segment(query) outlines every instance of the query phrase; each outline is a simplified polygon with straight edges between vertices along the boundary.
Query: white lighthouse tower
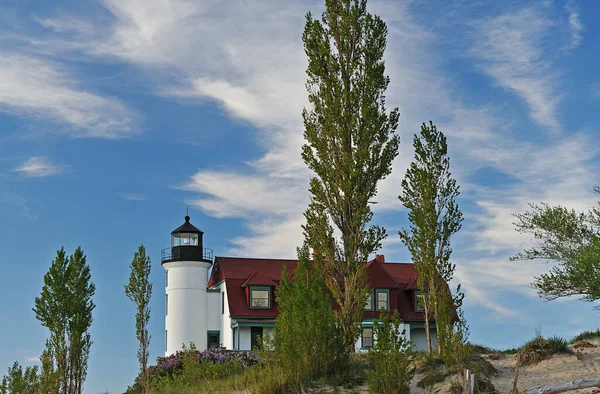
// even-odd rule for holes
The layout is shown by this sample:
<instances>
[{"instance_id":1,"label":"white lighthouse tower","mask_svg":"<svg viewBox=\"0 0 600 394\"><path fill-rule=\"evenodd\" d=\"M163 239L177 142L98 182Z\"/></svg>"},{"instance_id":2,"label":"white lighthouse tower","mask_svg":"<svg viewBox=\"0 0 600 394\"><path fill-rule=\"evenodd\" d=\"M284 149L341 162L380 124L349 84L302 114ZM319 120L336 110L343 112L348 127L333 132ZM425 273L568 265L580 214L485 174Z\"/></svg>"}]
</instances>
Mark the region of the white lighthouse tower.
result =
<instances>
[{"instance_id":1,"label":"white lighthouse tower","mask_svg":"<svg viewBox=\"0 0 600 394\"><path fill-rule=\"evenodd\" d=\"M171 247L162 250L162 265L166 272L165 356L169 356L182 348L183 343L188 346L192 341L198 349L207 349L207 295L208 271L212 264L213 250L203 247L203 232L191 224L189 216L185 216L185 223L171 232L172 236Z\"/></svg>"}]
</instances>

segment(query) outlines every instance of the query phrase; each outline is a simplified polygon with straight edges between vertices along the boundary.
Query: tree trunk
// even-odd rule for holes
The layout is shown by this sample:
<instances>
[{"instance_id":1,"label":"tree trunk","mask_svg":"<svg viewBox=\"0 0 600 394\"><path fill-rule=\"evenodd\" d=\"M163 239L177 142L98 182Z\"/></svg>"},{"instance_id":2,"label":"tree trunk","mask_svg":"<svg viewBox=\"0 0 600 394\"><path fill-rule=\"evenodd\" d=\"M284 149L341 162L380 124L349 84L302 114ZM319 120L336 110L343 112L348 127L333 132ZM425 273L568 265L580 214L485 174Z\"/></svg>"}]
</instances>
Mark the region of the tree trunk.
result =
<instances>
[{"instance_id":1,"label":"tree trunk","mask_svg":"<svg viewBox=\"0 0 600 394\"><path fill-rule=\"evenodd\" d=\"M427 349L427 353L430 354L432 353L431 339L430 332L428 306L429 308L428 301L424 302L425 318L425 329L426 333ZM426 297L424 294L424 299L425 301Z\"/></svg>"},{"instance_id":2,"label":"tree trunk","mask_svg":"<svg viewBox=\"0 0 600 394\"><path fill-rule=\"evenodd\" d=\"M595 379L580 379L565 383L553 386L542 386L532 390L528 390L527 394L555 394L569 391L579 389L596 387L600 387L600 377Z\"/></svg>"}]
</instances>

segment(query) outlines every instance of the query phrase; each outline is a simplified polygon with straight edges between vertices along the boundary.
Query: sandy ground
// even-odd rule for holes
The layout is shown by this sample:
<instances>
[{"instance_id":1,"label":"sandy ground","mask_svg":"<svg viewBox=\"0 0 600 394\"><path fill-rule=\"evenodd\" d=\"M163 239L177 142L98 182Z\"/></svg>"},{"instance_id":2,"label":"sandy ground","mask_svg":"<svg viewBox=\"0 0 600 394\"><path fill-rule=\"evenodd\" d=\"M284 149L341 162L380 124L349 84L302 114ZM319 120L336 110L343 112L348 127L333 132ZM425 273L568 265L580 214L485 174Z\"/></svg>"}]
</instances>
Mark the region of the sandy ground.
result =
<instances>
[{"instance_id":1,"label":"sandy ground","mask_svg":"<svg viewBox=\"0 0 600 394\"><path fill-rule=\"evenodd\" d=\"M520 393L545 385L549 386L564 383L578 379L592 379L600 377L600 338L586 340L596 347L581 349L582 356L580 361L576 355L566 354L556 355L533 366L519 368L518 388ZM510 393L514 377L515 355L503 355L499 360L488 359L498 370L498 375L491 380L499 393ZM449 393L449 377L445 382L437 385L433 392L441 394ZM600 393L600 388L592 388L571 391L567 393L580 394ZM416 382L420 377L416 375L410 393L424 393L423 389L417 388ZM572 351L577 351L571 347Z\"/></svg>"},{"instance_id":2,"label":"sandy ground","mask_svg":"<svg viewBox=\"0 0 600 394\"><path fill-rule=\"evenodd\" d=\"M564 354L556 355L533 366L519 368L518 386L520 394L543 385L550 386L564 383L579 379L592 379L600 377L600 338L585 340L595 346L580 349L581 355L580 359L574 354ZM499 359L495 360L486 355L487 359L498 369L498 375L491 380L500 394L510 394L514 377L515 355L501 355ZM310 392L320 393L365 394L369 393L367 384L348 390L344 389L334 390L322 388ZM450 394L451 380L458 380L458 376L451 376L434 387L433 394ZM600 394L600 387L568 391L569 394L589 394L593 393ZM417 387L417 381L421 379L423 375L416 375L412 382L411 393L416 394L422 394L426 392L422 389ZM570 346L573 351L578 351Z\"/></svg>"}]
</instances>

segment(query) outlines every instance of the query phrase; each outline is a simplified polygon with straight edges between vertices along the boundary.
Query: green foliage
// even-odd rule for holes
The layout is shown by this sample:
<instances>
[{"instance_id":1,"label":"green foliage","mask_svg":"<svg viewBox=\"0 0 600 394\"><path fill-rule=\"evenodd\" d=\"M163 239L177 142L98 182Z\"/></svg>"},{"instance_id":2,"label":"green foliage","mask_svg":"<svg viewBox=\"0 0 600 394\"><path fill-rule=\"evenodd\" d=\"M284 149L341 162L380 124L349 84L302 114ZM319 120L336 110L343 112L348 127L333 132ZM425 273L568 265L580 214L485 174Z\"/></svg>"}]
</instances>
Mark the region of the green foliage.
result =
<instances>
[{"instance_id":1,"label":"green foliage","mask_svg":"<svg viewBox=\"0 0 600 394\"><path fill-rule=\"evenodd\" d=\"M146 255L146 248L142 244L135 253L130 268L130 275L128 284L125 287L125 295L134 303L136 310L136 337L139 343L139 348L137 354L138 360L140 364L140 372L142 376L141 383L143 391L146 394L148 386L148 372L147 368L149 355L150 335L147 328L149 323L151 310L150 303L152 292L152 284L149 278L151 270L151 262L150 257Z\"/></svg>"},{"instance_id":2,"label":"green foliage","mask_svg":"<svg viewBox=\"0 0 600 394\"><path fill-rule=\"evenodd\" d=\"M575 336L570 342L573 343L577 342L577 341L589 339L600 338L600 328L599 328L595 330L588 330L581 333Z\"/></svg>"},{"instance_id":3,"label":"green foliage","mask_svg":"<svg viewBox=\"0 0 600 394\"><path fill-rule=\"evenodd\" d=\"M92 282L90 269L87 263L87 258L79 246L72 255L67 258L64 248L60 249L44 277L44 283L40 296L36 297L34 310L36 317L51 332L47 345L56 363L56 368L60 374L60 392L68 394L80 394L87 374L87 364L90 350L92 343L89 331L92 323L92 312L95 307L93 300L95 292L95 286Z\"/></svg>"},{"instance_id":4,"label":"green foliage","mask_svg":"<svg viewBox=\"0 0 600 394\"><path fill-rule=\"evenodd\" d=\"M346 365L347 360L342 333L337 325L337 320L332 308L332 299L326 287L323 275L312 267L308 246L306 244L297 250L299 261L294 274L294 282L290 280L286 266L283 271L282 279L276 290L276 296L279 312L271 341L267 338L266 349L260 354L268 365L276 367L288 387L300 388L305 384L331 374Z\"/></svg>"},{"instance_id":5,"label":"green foliage","mask_svg":"<svg viewBox=\"0 0 600 394\"><path fill-rule=\"evenodd\" d=\"M580 212L560 206L553 206L543 203L539 205L530 204L531 210L522 214L514 215L517 220L515 227L518 232L532 235L537 242L533 247L515 255L510 259L514 261L539 259L559 263L549 271L535 278L533 284L540 296L548 300L552 300L562 297L579 296L586 301L593 302L600 299L600 238L600 200L597 207L587 212ZM594 187L596 193L600 194L600 187Z\"/></svg>"},{"instance_id":6,"label":"green foliage","mask_svg":"<svg viewBox=\"0 0 600 394\"><path fill-rule=\"evenodd\" d=\"M28 366L24 369L19 363L15 361L12 367L8 368L8 374L4 376L0 385L0 394L27 394L38 393L40 389L40 385L39 366Z\"/></svg>"},{"instance_id":7,"label":"green foliage","mask_svg":"<svg viewBox=\"0 0 600 394\"><path fill-rule=\"evenodd\" d=\"M450 172L450 160L447 154L447 141L443 133L430 121L428 125L422 123L420 136L415 135L413 141L415 156L402 182L402 193L399 198L408 211L408 218L411 224L409 229L403 228L399 233L401 241L405 244L409 251L418 274L417 283L423 295L426 317L425 326L427 338L428 350L431 353L431 342L429 320L435 316L440 351L443 351L452 334L453 300L446 283L452 279L455 267L450 261L452 250L449 239L460 230L463 217L455 199L459 194L459 187Z\"/></svg>"},{"instance_id":8,"label":"green foliage","mask_svg":"<svg viewBox=\"0 0 600 394\"><path fill-rule=\"evenodd\" d=\"M390 174L392 162L398 153L399 137L395 134L399 116L397 107L388 114L385 107L385 92L389 83L383 59L386 44L387 26L380 17L369 14L366 9L366 0L325 0L325 11L320 21L307 14L303 39L305 52L308 58L307 87L310 107L303 110L306 143L302 149L302 159L316 175L310 181L311 202L305 214L308 223L304 227L306 237L315 254L315 260L324 267L328 286L335 301L339 305L338 322L343 331L347 350L351 351L358 336L363 307L367 297L365 263L369 255L381 247L381 241L386 237L385 228L368 225L373 215L369 205L376 194L378 182ZM331 222L341 233L341 238L336 237Z\"/></svg>"},{"instance_id":9,"label":"green foliage","mask_svg":"<svg viewBox=\"0 0 600 394\"><path fill-rule=\"evenodd\" d=\"M410 386L412 378L414 375L414 369L411 364L414 358L411 349L410 342L405 339L404 332L400 330L401 321L397 311L395 311L393 316L382 313L379 322L375 322L374 327L374 337L376 338L373 350L370 354L372 359L373 371L367 374L370 390L377 393L389 394L396 393L410 393Z\"/></svg>"}]
</instances>

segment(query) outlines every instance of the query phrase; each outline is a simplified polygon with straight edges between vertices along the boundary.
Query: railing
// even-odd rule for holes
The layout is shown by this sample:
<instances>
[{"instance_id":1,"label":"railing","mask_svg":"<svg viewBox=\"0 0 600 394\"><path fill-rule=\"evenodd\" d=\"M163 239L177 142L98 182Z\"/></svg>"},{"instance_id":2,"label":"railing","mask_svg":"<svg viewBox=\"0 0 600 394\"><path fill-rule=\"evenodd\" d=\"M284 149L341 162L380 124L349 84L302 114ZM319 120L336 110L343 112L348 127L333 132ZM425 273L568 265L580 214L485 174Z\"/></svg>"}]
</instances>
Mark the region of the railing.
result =
<instances>
[{"instance_id":1,"label":"railing","mask_svg":"<svg viewBox=\"0 0 600 394\"><path fill-rule=\"evenodd\" d=\"M165 248L161 250L161 262L173 260L180 260L197 261L204 260L213 261L213 250L209 248L200 248L196 246L174 246L176 247Z\"/></svg>"}]
</instances>

